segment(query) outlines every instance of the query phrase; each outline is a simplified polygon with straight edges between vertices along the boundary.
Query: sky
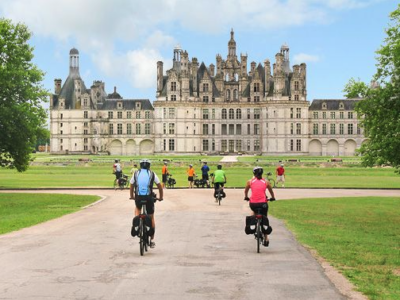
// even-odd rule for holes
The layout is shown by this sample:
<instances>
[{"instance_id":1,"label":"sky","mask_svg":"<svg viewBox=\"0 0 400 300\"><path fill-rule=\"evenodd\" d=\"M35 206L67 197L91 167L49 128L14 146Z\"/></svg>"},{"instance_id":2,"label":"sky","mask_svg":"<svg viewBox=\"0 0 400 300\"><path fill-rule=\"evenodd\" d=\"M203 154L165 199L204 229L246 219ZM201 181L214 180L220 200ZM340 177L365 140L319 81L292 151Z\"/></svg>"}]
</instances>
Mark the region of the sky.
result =
<instances>
[{"instance_id":1,"label":"sky","mask_svg":"<svg viewBox=\"0 0 400 300\"><path fill-rule=\"evenodd\" d=\"M34 63L46 73L43 85L50 92L54 92L54 79L59 78L65 81L69 71L69 52L71 48L78 48L80 56L80 74L88 88L96 79L105 82L106 92L111 94L115 86L124 99L148 99L154 102L156 91L156 63L160 60L164 62L164 72L172 66L173 48L178 45L189 53L189 59L195 57L208 66L212 63L216 66L216 55L220 54L226 59L231 28L234 30L238 56L242 53L248 53L248 71L251 62L262 63L266 58L273 62L282 45L287 44L290 49L290 64L307 63L307 99L343 99L343 88L351 77L369 83L376 70L376 51L384 42L385 30L389 25L389 14L397 8L398 2L394 0L203 0L199 1L167 0L0 0L0 17L26 24L33 34L29 44L34 47Z\"/></svg>"}]
</instances>

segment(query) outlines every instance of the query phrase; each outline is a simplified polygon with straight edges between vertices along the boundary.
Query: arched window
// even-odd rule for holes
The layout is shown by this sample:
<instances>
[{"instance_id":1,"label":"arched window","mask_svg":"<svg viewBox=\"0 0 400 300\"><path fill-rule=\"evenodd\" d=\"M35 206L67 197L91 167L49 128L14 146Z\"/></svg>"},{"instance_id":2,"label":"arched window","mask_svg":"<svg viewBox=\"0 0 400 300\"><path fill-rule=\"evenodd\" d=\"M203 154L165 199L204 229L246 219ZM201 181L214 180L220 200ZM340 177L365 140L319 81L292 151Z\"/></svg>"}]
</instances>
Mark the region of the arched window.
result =
<instances>
[{"instance_id":1,"label":"arched window","mask_svg":"<svg viewBox=\"0 0 400 300\"><path fill-rule=\"evenodd\" d=\"M242 116L241 109L237 109L236 112L236 119L241 119L241 114Z\"/></svg>"},{"instance_id":2,"label":"arched window","mask_svg":"<svg viewBox=\"0 0 400 300\"><path fill-rule=\"evenodd\" d=\"M234 119L234 109L229 109L229 119Z\"/></svg>"},{"instance_id":3,"label":"arched window","mask_svg":"<svg viewBox=\"0 0 400 300\"><path fill-rule=\"evenodd\" d=\"M227 72L225 75L225 81L229 81L229 75Z\"/></svg>"},{"instance_id":4,"label":"arched window","mask_svg":"<svg viewBox=\"0 0 400 300\"><path fill-rule=\"evenodd\" d=\"M238 74L236 72L234 75L235 81L238 81Z\"/></svg>"},{"instance_id":5,"label":"arched window","mask_svg":"<svg viewBox=\"0 0 400 300\"><path fill-rule=\"evenodd\" d=\"M231 94L230 90L226 90L226 101L230 101L231 95Z\"/></svg>"},{"instance_id":6,"label":"arched window","mask_svg":"<svg viewBox=\"0 0 400 300\"><path fill-rule=\"evenodd\" d=\"M234 95L234 99L235 101L238 100L238 91L236 88L234 91L233 97Z\"/></svg>"},{"instance_id":7,"label":"arched window","mask_svg":"<svg viewBox=\"0 0 400 300\"><path fill-rule=\"evenodd\" d=\"M226 109L222 109L222 113L221 118L223 119L227 119L227 110Z\"/></svg>"}]
</instances>

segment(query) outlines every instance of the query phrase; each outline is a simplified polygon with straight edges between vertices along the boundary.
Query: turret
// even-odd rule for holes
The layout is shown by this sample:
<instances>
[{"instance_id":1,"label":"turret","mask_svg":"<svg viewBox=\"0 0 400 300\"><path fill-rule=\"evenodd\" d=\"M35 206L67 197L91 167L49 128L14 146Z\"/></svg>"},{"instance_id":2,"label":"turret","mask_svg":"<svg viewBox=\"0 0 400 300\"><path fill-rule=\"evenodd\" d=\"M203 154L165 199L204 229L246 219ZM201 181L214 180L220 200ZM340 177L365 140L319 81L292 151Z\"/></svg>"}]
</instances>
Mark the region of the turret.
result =
<instances>
[{"instance_id":1,"label":"turret","mask_svg":"<svg viewBox=\"0 0 400 300\"><path fill-rule=\"evenodd\" d=\"M232 28L231 31L231 37L228 43L228 59L236 57L236 43L234 39L234 32Z\"/></svg>"},{"instance_id":2,"label":"turret","mask_svg":"<svg viewBox=\"0 0 400 300\"><path fill-rule=\"evenodd\" d=\"M72 48L70 51L70 75L74 75L75 74L79 75L79 52L76 48Z\"/></svg>"},{"instance_id":3,"label":"turret","mask_svg":"<svg viewBox=\"0 0 400 300\"><path fill-rule=\"evenodd\" d=\"M174 49L173 67L174 70L178 73L180 73L181 67L181 53L182 51L180 45L177 45Z\"/></svg>"},{"instance_id":4,"label":"turret","mask_svg":"<svg viewBox=\"0 0 400 300\"><path fill-rule=\"evenodd\" d=\"M181 72L184 74L188 74L189 66L188 52L186 50L181 53Z\"/></svg>"},{"instance_id":5,"label":"turret","mask_svg":"<svg viewBox=\"0 0 400 300\"><path fill-rule=\"evenodd\" d=\"M282 45L280 53L282 54L283 58L283 71L288 74L289 73L291 72L290 66L289 55L289 48L287 44L283 44L285 45Z\"/></svg>"}]
</instances>

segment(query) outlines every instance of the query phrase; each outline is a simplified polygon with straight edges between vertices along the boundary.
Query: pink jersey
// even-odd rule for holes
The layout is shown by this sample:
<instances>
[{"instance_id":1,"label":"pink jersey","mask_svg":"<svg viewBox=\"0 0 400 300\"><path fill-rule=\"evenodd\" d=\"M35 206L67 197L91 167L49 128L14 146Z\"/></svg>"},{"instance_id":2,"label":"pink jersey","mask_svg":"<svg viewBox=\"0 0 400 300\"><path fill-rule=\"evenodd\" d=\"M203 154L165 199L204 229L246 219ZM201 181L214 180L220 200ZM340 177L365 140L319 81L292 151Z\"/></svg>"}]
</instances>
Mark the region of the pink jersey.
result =
<instances>
[{"instance_id":1,"label":"pink jersey","mask_svg":"<svg viewBox=\"0 0 400 300\"><path fill-rule=\"evenodd\" d=\"M267 183L265 179L261 179L253 178L250 183L251 192L250 203L263 203L267 201L266 192L267 187Z\"/></svg>"}]
</instances>

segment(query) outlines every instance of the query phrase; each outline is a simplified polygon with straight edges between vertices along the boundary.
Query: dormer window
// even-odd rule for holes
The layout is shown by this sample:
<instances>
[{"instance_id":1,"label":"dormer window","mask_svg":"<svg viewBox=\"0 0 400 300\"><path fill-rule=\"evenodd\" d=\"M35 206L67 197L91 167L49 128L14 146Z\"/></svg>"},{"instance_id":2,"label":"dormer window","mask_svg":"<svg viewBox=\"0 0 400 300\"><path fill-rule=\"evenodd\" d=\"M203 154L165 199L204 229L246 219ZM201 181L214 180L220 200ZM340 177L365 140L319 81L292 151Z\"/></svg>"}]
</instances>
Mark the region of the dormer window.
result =
<instances>
[{"instance_id":1,"label":"dormer window","mask_svg":"<svg viewBox=\"0 0 400 300\"><path fill-rule=\"evenodd\" d=\"M136 104L136 109L139 110L141 109L141 104L142 103L138 102Z\"/></svg>"},{"instance_id":2,"label":"dormer window","mask_svg":"<svg viewBox=\"0 0 400 300\"><path fill-rule=\"evenodd\" d=\"M61 99L60 102L60 108L64 108L65 104L64 99Z\"/></svg>"},{"instance_id":3,"label":"dormer window","mask_svg":"<svg viewBox=\"0 0 400 300\"><path fill-rule=\"evenodd\" d=\"M344 109L344 103L342 102L340 102L339 107L339 109Z\"/></svg>"},{"instance_id":4,"label":"dormer window","mask_svg":"<svg viewBox=\"0 0 400 300\"><path fill-rule=\"evenodd\" d=\"M118 102L117 104L117 108L120 109L122 109L123 108L122 103L123 102Z\"/></svg>"},{"instance_id":5,"label":"dormer window","mask_svg":"<svg viewBox=\"0 0 400 300\"><path fill-rule=\"evenodd\" d=\"M322 105L322 109L327 109L327 105L325 101Z\"/></svg>"}]
</instances>

